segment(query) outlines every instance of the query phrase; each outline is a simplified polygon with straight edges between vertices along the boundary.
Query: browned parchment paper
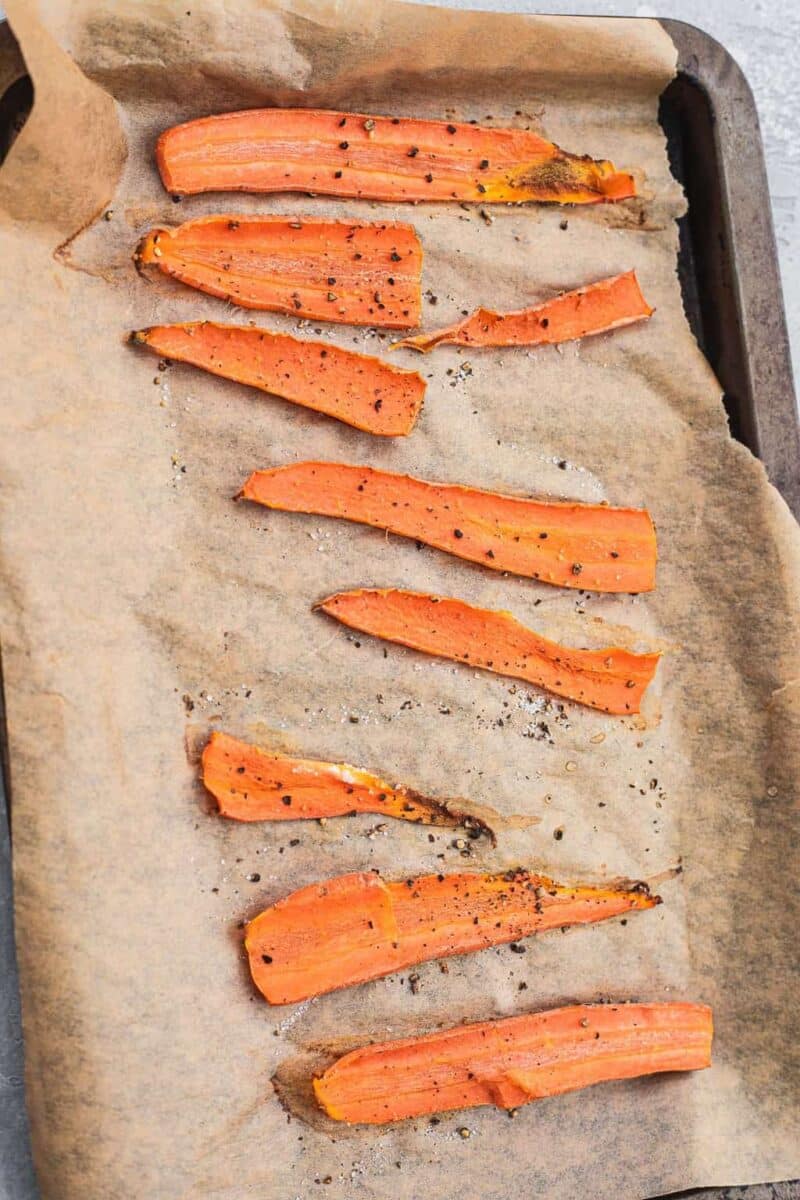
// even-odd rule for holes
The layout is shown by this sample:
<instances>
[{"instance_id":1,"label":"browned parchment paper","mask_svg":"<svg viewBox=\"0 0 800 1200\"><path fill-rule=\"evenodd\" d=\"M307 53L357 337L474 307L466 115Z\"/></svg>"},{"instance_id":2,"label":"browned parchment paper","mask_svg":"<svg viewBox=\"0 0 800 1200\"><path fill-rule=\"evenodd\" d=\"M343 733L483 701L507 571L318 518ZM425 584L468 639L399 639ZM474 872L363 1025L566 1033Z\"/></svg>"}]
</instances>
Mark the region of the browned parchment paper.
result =
<instances>
[{"instance_id":1,"label":"browned parchment paper","mask_svg":"<svg viewBox=\"0 0 800 1200\"><path fill-rule=\"evenodd\" d=\"M0 174L3 299L2 628L12 770L18 935L34 1150L46 1200L377 1198L639 1197L690 1186L800 1175L795 955L798 921L792 815L798 777L798 530L751 455L729 439L717 385L688 332L675 273L680 191L669 176L656 100L674 70L675 51L656 23L493 16L375 3L15 0L8 6L36 85L37 107ZM413 437L390 444L183 367L168 368L124 343L127 330L161 321L209 316L293 329L286 319L241 313L166 281L137 278L129 254L148 225L219 210L338 214L413 220L425 244L426 327L481 303L510 308L633 266L656 313L650 324L557 349L395 355L429 376L427 407ZM536 125L567 147L637 168L645 199L612 209L507 208L407 207L292 197L204 197L172 204L151 163L155 136L173 121L228 108L277 102ZM420 968L416 995L402 975L286 1009L269 1009L248 983L237 923L295 887L360 866L395 874L523 863L546 866L559 878L644 877L658 883L665 904L621 922L529 940L524 956L504 948ZM515 1119L488 1109L370 1132L305 1118L308 1072L327 1055L366 1040L597 997L704 1000L715 1006L715 1067L703 1074L612 1085L526 1107ZM357 526L261 511L231 501L250 469L308 457L335 458L504 489L649 506L659 526L659 590L647 598L580 596L501 576ZM510 610L538 629L585 645L612 637L669 647L643 721L622 721L547 700L528 688L353 636L309 607L329 592L357 584L415 586ZM450 833L364 819L241 828L215 817L196 780L196 745L215 726L306 754L355 761L439 796L461 796L497 810L498 848L478 840L466 865ZM320 338L380 354L389 341L373 331L320 327ZM278 1068L293 1112L285 1111L270 1082Z\"/></svg>"}]
</instances>

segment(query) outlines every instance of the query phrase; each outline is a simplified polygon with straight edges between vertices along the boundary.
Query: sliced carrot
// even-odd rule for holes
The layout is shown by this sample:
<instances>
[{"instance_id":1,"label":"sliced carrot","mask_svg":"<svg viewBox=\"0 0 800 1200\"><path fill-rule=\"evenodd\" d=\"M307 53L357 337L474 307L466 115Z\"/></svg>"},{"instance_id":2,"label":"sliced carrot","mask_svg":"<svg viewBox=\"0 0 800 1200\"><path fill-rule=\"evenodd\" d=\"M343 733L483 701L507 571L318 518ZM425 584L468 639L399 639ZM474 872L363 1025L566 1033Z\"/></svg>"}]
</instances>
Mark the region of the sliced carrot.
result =
<instances>
[{"instance_id":1,"label":"sliced carrot","mask_svg":"<svg viewBox=\"0 0 800 1200\"><path fill-rule=\"evenodd\" d=\"M440 1112L489 1105L510 1110L531 1101L580 1089L602 1082L632 1078L666 1072L704 1069L710 1066L713 1025L711 1008L701 1004L671 1002L577 1005L457 1027L424 1036L370 1045L345 1054L313 1082L318 1103L331 1118L349 1123L378 1124Z\"/></svg>"},{"instance_id":2,"label":"sliced carrot","mask_svg":"<svg viewBox=\"0 0 800 1200\"><path fill-rule=\"evenodd\" d=\"M531 683L548 691L602 711L620 715L638 713L645 690L655 675L660 653L637 654L617 647L594 650L567 648L545 638L519 623L509 612L477 608L459 600L395 589L359 589L335 594L315 606L351 628L428 653Z\"/></svg>"},{"instance_id":3,"label":"sliced carrot","mask_svg":"<svg viewBox=\"0 0 800 1200\"><path fill-rule=\"evenodd\" d=\"M434 332L416 335L395 343L393 348L404 347L426 352L445 344L479 347L504 346L525 346L561 343L613 330L650 317L654 311L644 299L634 271L625 273L563 294L535 306L503 314L481 307L461 322Z\"/></svg>"},{"instance_id":4,"label":"sliced carrot","mask_svg":"<svg viewBox=\"0 0 800 1200\"><path fill-rule=\"evenodd\" d=\"M427 960L471 952L511 942L548 929L597 922L632 910L647 909L661 902L644 884L622 887L563 886L523 869L496 875L476 874L430 875L388 884L375 872L356 872L304 888L268 908L247 925L245 944L254 983L271 1004L286 1004L370 980Z\"/></svg>"},{"instance_id":5,"label":"sliced carrot","mask_svg":"<svg viewBox=\"0 0 800 1200\"><path fill-rule=\"evenodd\" d=\"M147 346L161 357L189 363L214 374L267 392L333 417L363 431L384 436L402 436L410 433L421 410L426 383L418 373L400 370L380 360L329 344L301 340L288 335L251 327L231 326L207 321L153 327L132 333L131 340Z\"/></svg>"},{"instance_id":6,"label":"sliced carrot","mask_svg":"<svg viewBox=\"0 0 800 1200\"><path fill-rule=\"evenodd\" d=\"M343 518L421 541L457 556L490 567L566 587L600 591L633 593L651 590L655 585L656 543L652 521L647 511L568 502L548 502L499 494L458 485L436 484L367 467L321 462L303 462L251 474L239 495L273 509Z\"/></svg>"},{"instance_id":7,"label":"sliced carrot","mask_svg":"<svg viewBox=\"0 0 800 1200\"><path fill-rule=\"evenodd\" d=\"M492 834L483 821L445 803L422 795L412 789L392 785L365 770L343 763L310 760L275 754L221 732L214 732L202 753L203 784L216 799L221 815L243 822L330 818L357 813L373 813L426 825L455 827L460 824Z\"/></svg>"},{"instance_id":8,"label":"sliced carrot","mask_svg":"<svg viewBox=\"0 0 800 1200\"><path fill-rule=\"evenodd\" d=\"M301 317L357 325L370 325L401 329L412 328L419 323L422 249L414 227L400 223L360 224L317 219L241 215L200 217L173 229L154 229L140 243L134 258L138 266L155 264L164 272L193 287L244 308L282 312Z\"/></svg>"},{"instance_id":9,"label":"sliced carrot","mask_svg":"<svg viewBox=\"0 0 800 1200\"><path fill-rule=\"evenodd\" d=\"M637 194L632 175L617 171L611 162L571 154L527 129L487 128L471 124L365 115L321 110L272 108L228 113L196 120L168 129L158 140L156 158L164 185L172 194L183 195L209 191L288 192L296 191L387 201L475 201L483 203L537 201L583 204L626 199Z\"/></svg>"}]
</instances>

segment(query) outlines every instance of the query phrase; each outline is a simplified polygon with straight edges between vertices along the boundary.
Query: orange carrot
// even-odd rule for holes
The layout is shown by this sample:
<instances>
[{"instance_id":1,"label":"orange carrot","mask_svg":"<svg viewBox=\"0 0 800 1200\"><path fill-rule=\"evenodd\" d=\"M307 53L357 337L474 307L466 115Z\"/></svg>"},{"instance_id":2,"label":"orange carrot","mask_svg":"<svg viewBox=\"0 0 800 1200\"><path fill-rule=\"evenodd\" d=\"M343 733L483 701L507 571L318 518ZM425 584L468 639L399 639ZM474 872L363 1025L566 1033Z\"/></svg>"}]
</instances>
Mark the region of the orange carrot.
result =
<instances>
[{"instance_id":1,"label":"orange carrot","mask_svg":"<svg viewBox=\"0 0 800 1200\"><path fill-rule=\"evenodd\" d=\"M644 300L634 270L563 294L532 307L503 314L480 307L472 315L453 325L434 332L416 335L395 343L393 348L402 347L428 352L439 345L449 344L475 347L524 346L561 343L613 330L650 317L654 310Z\"/></svg>"},{"instance_id":2,"label":"orange carrot","mask_svg":"<svg viewBox=\"0 0 800 1200\"><path fill-rule=\"evenodd\" d=\"M244 308L282 312L301 317L342 323L404 329L415 327L419 322L422 249L414 227L403 223L360 224L318 219L242 215L201 217L173 229L154 229L140 243L135 256L137 267L153 264L182 282Z\"/></svg>"},{"instance_id":3,"label":"orange carrot","mask_svg":"<svg viewBox=\"0 0 800 1200\"><path fill-rule=\"evenodd\" d=\"M577 1005L457 1027L424 1036L366 1046L344 1055L313 1082L317 1101L330 1118L351 1123L378 1124L440 1112L489 1105L508 1110L535 1100L581 1089L598 1083L675 1071L699 1070L710 1066L713 1025L711 1008L701 1004L673 1002Z\"/></svg>"},{"instance_id":4,"label":"orange carrot","mask_svg":"<svg viewBox=\"0 0 800 1200\"><path fill-rule=\"evenodd\" d=\"M160 357L186 362L220 376L267 392L333 417L366 432L384 436L400 436L410 434L422 406L426 383L418 373L400 370L380 360L329 344L299 340L287 334L276 333L253 327L230 326L207 321L154 327L132 333L131 340L149 347Z\"/></svg>"},{"instance_id":5,"label":"orange carrot","mask_svg":"<svg viewBox=\"0 0 800 1200\"><path fill-rule=\"evenodd\" d=\"M491 834L484 822L443 802L426 797L411 789L392 785L362 769L343 763L310 760L275 754L221 732L213 732L202 754L203 784L216 799L222 815L242 822L329 818L363 812L373 813L426 825L455 827L460 824Z\"/></svg>"},{"instance_id":6,"label":"orange carrot","mask_svg":"<svg viewBox=\"0 0 800 1200\"><path fill-rule=\"evenodd\" d=\"M637 194L632 175L617 171L611 162L568 153L529 130L510 128L487 128L470 124L364 115L322 110L273 108L230 113L194 120L167 130L158 140L156 158L165 188L176 196L211 191L304 192L389 201L475 201L483 203L537 201L583 204L626 199Z\"/></svg>"},{"instance_id":7,"label":"orange carrot","mask_svg":"<svg viewBox=\"0 0 800 1200\"><path fill-rule=\"evenodd\" d=\"M531 683L548 691L602 711L619 715L639 713L642 697L657 668L660 653L637 654L618 647L595 650L567 648L549 640L520 624L509 612L480 609L459 600L394 589L361 589L335 594L315 606L351 628L428 653Z\"/></svg>"},{"instance_id":8,"label":"orange carrot","mask_svg":"<svg viewBox=\"0 0 800 1200\"><path fill-rule=\"evenodd\" d=\"M567 587L598 591L631 593L651 590L655 585L656 541L652 521L647 511L571 502L549 502L483 491L460 485L436 484L367 467L321 462L303 462L251 474L239 496L274 509L337 517L366 524L423 542L454 555L489 567Z\"/></svg>"},{"instance_id":9,"label":"orange carrot","mask_svg":"<svg viewBox=\"0 0 800 1200\"><path fill-rule=\"evenodd\" d=\"M643 883L621 887L563 886L522 869L496 875L464 874L425 876L388 884L375 872L352 873L301 889L265 910L247 925L245 944L254 983L271 1004L290 1003L380 977L417 963L512 942L538 932L570 925L591 923L661 903Z\"/></svg>"}]
</instances>

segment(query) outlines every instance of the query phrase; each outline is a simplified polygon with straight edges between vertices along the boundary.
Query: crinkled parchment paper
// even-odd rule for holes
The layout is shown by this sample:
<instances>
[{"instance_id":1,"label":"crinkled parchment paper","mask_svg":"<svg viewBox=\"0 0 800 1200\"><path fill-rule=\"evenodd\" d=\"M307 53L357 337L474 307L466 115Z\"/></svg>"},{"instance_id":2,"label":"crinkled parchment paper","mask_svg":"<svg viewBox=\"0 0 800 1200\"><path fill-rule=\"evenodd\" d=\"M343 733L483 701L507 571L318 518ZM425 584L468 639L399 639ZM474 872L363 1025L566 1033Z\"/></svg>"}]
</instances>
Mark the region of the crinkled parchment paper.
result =
<instances>
[{"instance_id":1,"label":"crinkled parchment paper","mask_svg":"<svg viewBox=\"0 0 800 1200\"><path fill-rule=\"evenodd\" d=\"M490 16L380 3L12 0L10 14L36 86L36 108L0 173L0 259L3 279L2 630L12 772L17 921L34 1151L46 1200L378 1198L638 1197L689 1186L800 1175L795 950L799 920L790 820L798 776L798 530L756 461L729 437L717 386L685 323L675 271L681 193L669 174L656 99L674 70L675 49L655 22ZM130 328L206 316L294 329L290 319L238 312L169 281L138 278L130 252L149 225L217 211L309 213L412 220L425 243L425 326L442 324L480 303L511 308L634 266L656 314L650 323L559 349L394 355L429 377L426 408L413 437L389 443L185 367L169 367L124 342ZM534 125L565 146L637 169L644 199L598 209L407 207L295 197L201 197L176 204L163 192L151 159L156 134L178 119L257 104L298 104ZM524 956L503 948L420 968L415 993L402 975L286 1009L271 1009L249 985L238 924L288 891L327 875L376 866L388 875L520 864L548 867L559 879L648 878L665 904L627 920L528 940ZM309 1070L359 1041L597 997L704 1000L716 1010L715 1062L711 1071L607 1086L525 1107L515 1119L489 1109L377 1130L338 1128L308 1108ZM365 528L232 503L250 470L309 457L342 459L507 490L649 506L659 526L659 590L643 598L584 596L498 575ZM509 609L536 628L585 645L616 639L668 646L644 719L623 721L548 700L529 688L353 635L310 608L315 599L354 585L405 585ZM438 796L463 797L497 811L498 847L480 839L464 860L451 832L362 819L248 828L218 819L197 781L196 748L215 726L302 754L353 761ZM380 332L309 325L308 334L372 353L388 348Z\"/></svg>"}]
</instances>

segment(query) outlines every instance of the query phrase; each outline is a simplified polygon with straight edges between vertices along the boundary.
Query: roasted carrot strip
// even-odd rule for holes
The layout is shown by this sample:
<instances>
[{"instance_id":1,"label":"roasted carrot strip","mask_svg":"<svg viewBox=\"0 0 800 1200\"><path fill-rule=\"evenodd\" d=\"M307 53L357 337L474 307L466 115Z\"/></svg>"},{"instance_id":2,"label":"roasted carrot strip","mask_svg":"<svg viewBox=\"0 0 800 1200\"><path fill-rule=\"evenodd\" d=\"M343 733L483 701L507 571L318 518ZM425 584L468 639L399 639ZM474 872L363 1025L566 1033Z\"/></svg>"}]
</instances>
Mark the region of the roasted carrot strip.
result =
<instances>
[{"instance_id":1,"label":"roasted carrot strip","mask_svg":"<svg viewBox=\"0 0 800 1200\"><path fill-rule=\"evenodd\" d=\"M425 876L388 884L375 872L352 873L301 889L267 909L247 925L245 943L254 983L271 1004L290 1003L376 978L422 961L475 951L510 942L552 928L597 922L633 910L650 908L661 902L643 883L622 887L562 886L545 877L519 870L497 875L462 874Z\"/></svg>"},{"instance_id":2,"label":"roasted carrot strip","mask_svg":"<svg viewBox=\"0 0 800 1200\"><path fill-rule=\"evenodd\" d=\"M239 495L274 509L337 517L366 524L423 542L460 557L490 567L570 588L627 593L650 591L655 584L656 540L651 519L647 511L568 502L548 502L493 493L458 485L436 484L367 467L321 462L303 462L252 474Z\"/></svg>"},{"instance_id":3,"label":"roasted carrot strip","mask_svg":"<svg viewBox=\"0 0 800 1200\"><path fill-rule=\"evenodd\" d=\"M245 308L280 312L324 321L402 329L413 328L419 322L422 249L412 226L400 223L358 224L316 219L241 215L200 217L173 229L154 229L140 242L135 258L137 266L155 264L164 272L195 288Z\"/></svg>"},{"instance_id":4,"label":"roasted carrot strip","mask_svg":"<svg viewBox=\"0 0 800 1200\"><path fill-rule=\"evenodd\" d=\"M674 1071L696 1070L710 1067L713 1024L711 1008L701 1004L673 1002L578 1005L457 1027L424 1036L366 1046L344 1055L313 1082L317 1101L331 1118L350 1123L382 1124L411 1117L489 1104L508 1110L539 1099L605 1082Z\"/></svg>"},{"instance_id":5,"label":"roasted carrot strip","mask_svg":"<svg viewBox=\"0 0 800 1200\"><path fill-rule=\"evenodd\" d=\"M568 153L531 131L327 111L277 108L228 113L196 120L168 129L158 140L156 158L164 185L172 194L183 195L209 191L288 192L297 191L387 201L475 201L483 203L537 201L583 204L626 199L637 194L632 175L617 171L611 162Z\"/></svg>"},{"instance_id":6,"label":"roasted carrot strip","mask_svg":"<svg viewBox=\"0 0 800 1200\"><path fill-rule=\"evenodd\" d=\"M481 307L461 322L434 332L416 335L395 343L395 347L405 347L427 352L439 345L449 344L475 347L524 346L561 343L613 330L650 317L654 310L645 302L634 271L625 273L563 294L532 307L503 314Z\"/></svg>"},{"instance_id":7,"label":"roasted carrot strip","mask_svg":"<svg viewBox=\"0 0 800 1200\"><path fill-rule=\"evenodd\" d=\"M188 363L215 374L267 392L333 417L366 432L384 436L400 436L410 434L422 406L426 383L418 373L400 370L376 358L356 353L330 344L299 340L289 335L260 329L204 322L151 327L131 334L132 340L147 346L161 357Z\"/></svg>"},{"instance_id":8,"label":"roasted carrot strip","mask_svg":"<svg viewBox=\"0 0 800 1200\"><path fill-rule=\"evenodd\" d=\"M637 654L618 647L595 650L567 648L545 638L519 623L509 612L476 608L462 601L396 589L359 589L335 594L315 606L351 628L428 653L531 683L548 691L602 711L620 715L638 713L645 689L654 677L660 653Z\"/></svg>"},{"instance_id":9,"label":"roasted carrot strip","mask_svg":"<svg viewBox=\"0 0 800 1200\"><path fill-rule=\"evenodd\" d=\"M364 770L347 764L310 760L275 754L224 733L214 732L202 753L203 783L217 801L221 815L243 822L328 818L362 812L379 814L421 824L454 827L460 824L491 833L483 821L445 803L422 795L412 789L392 785Z\"/></svg>"}]
</instances>

